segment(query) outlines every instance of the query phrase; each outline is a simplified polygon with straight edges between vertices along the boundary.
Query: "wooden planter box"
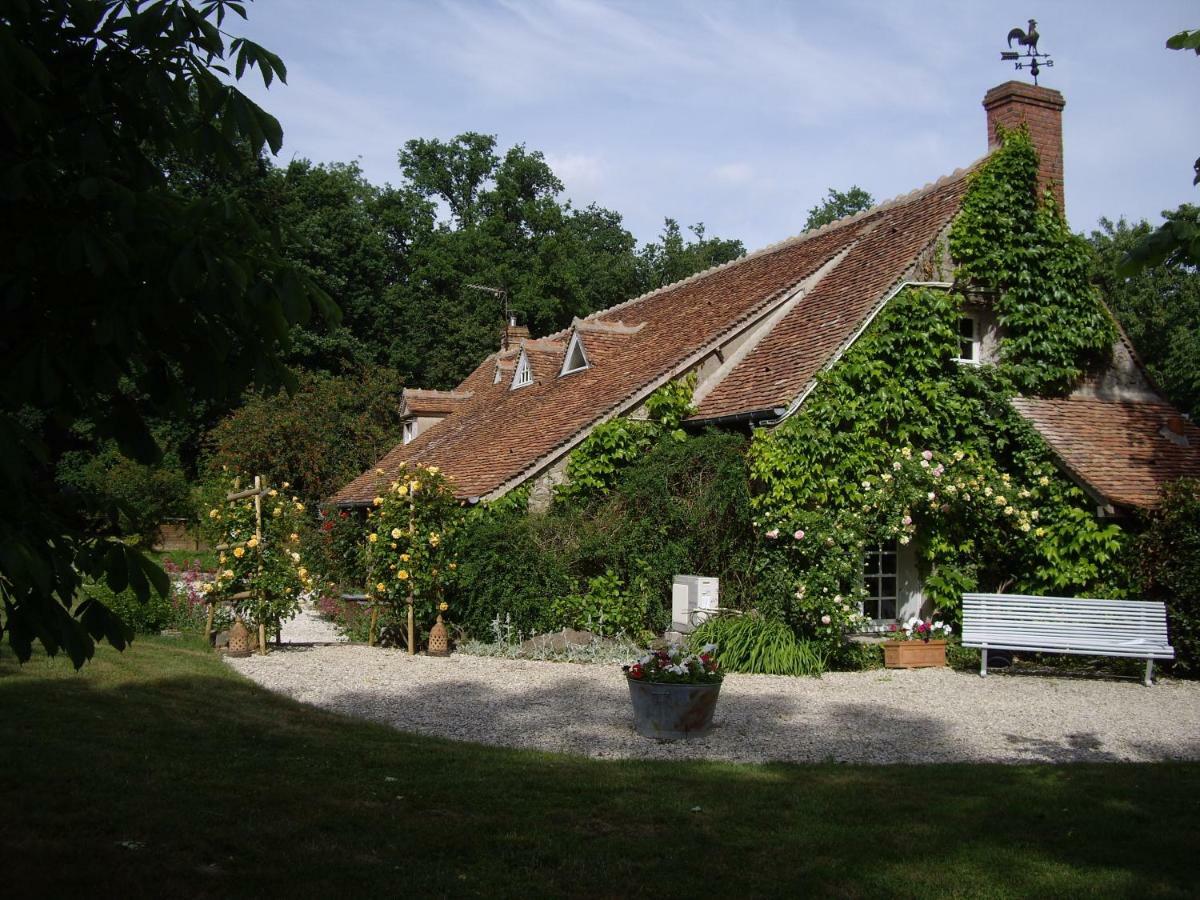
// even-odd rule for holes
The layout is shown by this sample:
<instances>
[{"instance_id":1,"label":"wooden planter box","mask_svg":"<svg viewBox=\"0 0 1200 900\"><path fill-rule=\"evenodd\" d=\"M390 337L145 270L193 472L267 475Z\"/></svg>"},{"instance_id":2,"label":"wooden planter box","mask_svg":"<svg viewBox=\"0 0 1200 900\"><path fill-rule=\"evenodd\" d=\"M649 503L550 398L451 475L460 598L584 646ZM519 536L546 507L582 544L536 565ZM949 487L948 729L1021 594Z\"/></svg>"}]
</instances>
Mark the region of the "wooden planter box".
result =
<instances>
[{"instance_id":1,"label":"wooden planter box","mask_svg":"<svg viewBox=\"0 0 1200 900\"><path fill-rule=\"evenodd\" d=\"M927 642L918 640L909 641L887 641L883 643L885 668L945 667L946 663L946 640L931 640Z\"/></svg>"}]
</instances>

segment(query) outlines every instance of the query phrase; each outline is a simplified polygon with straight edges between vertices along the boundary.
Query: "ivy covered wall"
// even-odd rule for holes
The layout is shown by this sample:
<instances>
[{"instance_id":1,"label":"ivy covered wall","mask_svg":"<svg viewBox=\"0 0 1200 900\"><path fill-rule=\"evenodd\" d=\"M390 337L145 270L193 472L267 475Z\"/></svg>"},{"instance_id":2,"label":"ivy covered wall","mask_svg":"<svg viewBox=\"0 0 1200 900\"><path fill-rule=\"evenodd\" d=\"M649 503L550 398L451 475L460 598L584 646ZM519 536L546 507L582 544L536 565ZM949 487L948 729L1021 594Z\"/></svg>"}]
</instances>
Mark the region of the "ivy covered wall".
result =
<instances>
[{"instance_id":1,"label":"ivy covered wall","mask_svg":"<svg viewBox=\"0 0 1200 900\"><path fill-rule=\"evenodd\" d=\"M971 589L1121 595L1125 589L1115 561L1125 538L1118 525L1096 521L1093 502L1058 470L1045 443L1007 402L1018 393L1060 393L1110 357L1116 330L1088 279L1088 251L1083 241L1070 233L1050 198L1037 193L1037 156L1025 131L1004 134L1002 146L974 177L950 236L950 251L958 266L955 290L907 289L896 296L844 356L820 377L817 386L798 412L774 429L757 432L748 453L760 529L773 561L771 604L802 633L831 633L853 622L862 590L862 557L866 547L892 538L917 547L927 597L943 612L955 616L962 591ZM990 298L1003 333L998 365L976 366L958 363L958 325L968 292Z\"/></svg>"}]
</instances>

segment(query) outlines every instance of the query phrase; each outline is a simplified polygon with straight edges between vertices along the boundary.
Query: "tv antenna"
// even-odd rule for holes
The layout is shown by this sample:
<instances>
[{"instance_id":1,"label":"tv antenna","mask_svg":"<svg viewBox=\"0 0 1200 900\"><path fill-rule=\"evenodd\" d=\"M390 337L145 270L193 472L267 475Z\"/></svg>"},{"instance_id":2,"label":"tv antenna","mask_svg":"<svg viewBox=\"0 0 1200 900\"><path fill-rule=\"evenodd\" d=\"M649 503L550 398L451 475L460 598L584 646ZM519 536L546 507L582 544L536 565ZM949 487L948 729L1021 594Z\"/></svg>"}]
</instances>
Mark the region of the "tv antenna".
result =
<instances>
[{"instance_id":1,"label":"tv antenna","mask_svg":"<svg viewBox=\"0 0 1200 900\"><path fill-rule=\"evenodd\" d=\"M1039 36L1036 19L1029 19L1027 31L1014 27L1008 34L1008 45L1010 49L1001 53L1001 61L1013 61L1017 70L1028 68L1034 80L1034 84L1038 85L1038 75L1042 66L1053 67L1054 63L1049 54L1038 51ZM1024 53L1011 49L1015 39L1019 47L1027 48Z\"/></svg>"},{"instance_id":2,"label":"tv antenna","mask_svg":"<svg viewBox=\"0 0 1200 900\"><path fill-rule=\"evenodd\" d=\"M508 326L516 326L516 317L510 313L507 290L490 286L475 284L464 284L466 288L491 294L501 298L506 326L502 334L502 349L508 350Z\"/></svg>"}]
</instances>

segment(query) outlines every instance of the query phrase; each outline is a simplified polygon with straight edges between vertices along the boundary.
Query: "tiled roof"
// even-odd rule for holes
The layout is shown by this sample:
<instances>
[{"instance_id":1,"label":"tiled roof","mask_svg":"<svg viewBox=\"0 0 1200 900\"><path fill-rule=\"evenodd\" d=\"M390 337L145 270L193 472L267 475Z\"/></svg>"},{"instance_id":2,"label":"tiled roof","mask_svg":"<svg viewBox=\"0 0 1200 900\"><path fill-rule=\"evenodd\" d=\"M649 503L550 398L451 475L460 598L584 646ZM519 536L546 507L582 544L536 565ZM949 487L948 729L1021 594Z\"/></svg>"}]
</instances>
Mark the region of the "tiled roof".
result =
<instances>
[{"instance_id":1,"label":"tiled roof","mask_svg":"<svg viewBox=\"0 0 1200 900\"><path fill-rule=\"evenodd\" d=\"M1015 398L1012 405L1033 424L1065 466L1078 479L1108 501L1122 507L1152 508L1158 504L1162 484L1181 477L1200 477L1200 428L1182 419L1174 408L1166 403L1113 401L1074 396L1060 399ZM1174 434L1169 428L1172 423L1183 435Z\"/></svg>"},{"instance_id":2,"label":"tiled roof","mask_svg":"<svg viewBox=\"0 0 1200 900\"><path fill-rule=\"evenodd\" d=\"M408 444L398 446L331 499L342 505L368 504L404 460L438 466L452 479L458 497L484 496L507 489L568 451L594 424L627 409L667 379L688 370L734 334L780 308L800 285L827 266L808 294L701 404L701 415L767 408L791 401L808 381L854 333L891 287L901 281L958 210L968 173L963 170L922 190L704 272L577 321L590 368L559 377L571 329L543 339L521 341L533 367L534 383L511 391L510 386L518 347L488 357L455 391L473 395L455 411Z\"/></svg>"},{"instance_id":3,"label":"tiled roof","mask_svg":"<svg viewBox=\"0 0 1200 900\"><path fill-rule=\"evenodd\" d=\"M416 415L444 415L454 411L463 403L471 398L472 391L445 391L405 388L402 395L402 413Z\"/></svg>"},{"instance_id":4,"label":"tiled roof","mask_svg":"<svg viewBox=\"0 0 1200 900\"><path fill-rule=\"evenodd\" d=\"M860 230L871 229L847 254L702 401L694 418L699 420L784 406L797 397L833 356L852 337L869 314L908 273L916 259L958 212L965 189L965 177L946 179L923 194L918 201L892 205L864 219Z\"/></svg>"}]
</instances>

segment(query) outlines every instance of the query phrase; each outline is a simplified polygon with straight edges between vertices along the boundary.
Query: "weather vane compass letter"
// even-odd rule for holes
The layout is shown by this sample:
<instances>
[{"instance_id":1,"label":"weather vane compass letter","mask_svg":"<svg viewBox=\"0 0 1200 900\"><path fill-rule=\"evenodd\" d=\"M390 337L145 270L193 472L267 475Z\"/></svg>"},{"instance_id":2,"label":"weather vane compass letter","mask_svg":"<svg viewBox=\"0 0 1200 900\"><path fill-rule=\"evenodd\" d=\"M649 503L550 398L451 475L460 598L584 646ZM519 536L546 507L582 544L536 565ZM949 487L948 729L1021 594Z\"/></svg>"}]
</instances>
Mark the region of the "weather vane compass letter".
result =
<instances>
[{"instance_id":1,"label":"weather vane compass letter","mask_svg":"<svg viewBox=\"0 0 1200 900\"><path fill-rule=\"evenodd\" d=\"M1001 53L1001 61L1013 61L1016 69L1021 70L1028 67L1036 85L1041 66L1053 67L1054 63L1049 54L1038 51L1038 41L1040 36L1036 28L1036 20L1029 19L1027 31L1015 27L1008 33L1008 44L1011 49L1015 39L1019 47L1027 48L1023 54L1018 50L1008 50Z\"/></svg>"}]
</instances>

